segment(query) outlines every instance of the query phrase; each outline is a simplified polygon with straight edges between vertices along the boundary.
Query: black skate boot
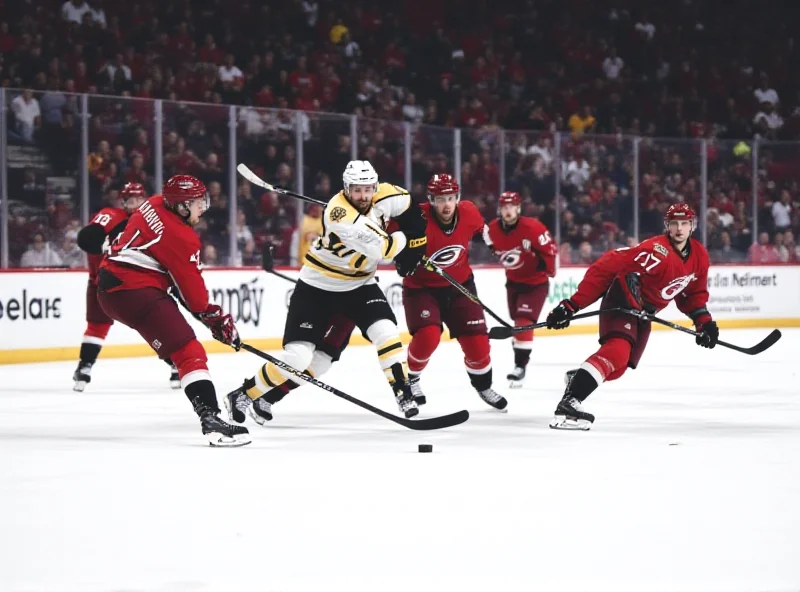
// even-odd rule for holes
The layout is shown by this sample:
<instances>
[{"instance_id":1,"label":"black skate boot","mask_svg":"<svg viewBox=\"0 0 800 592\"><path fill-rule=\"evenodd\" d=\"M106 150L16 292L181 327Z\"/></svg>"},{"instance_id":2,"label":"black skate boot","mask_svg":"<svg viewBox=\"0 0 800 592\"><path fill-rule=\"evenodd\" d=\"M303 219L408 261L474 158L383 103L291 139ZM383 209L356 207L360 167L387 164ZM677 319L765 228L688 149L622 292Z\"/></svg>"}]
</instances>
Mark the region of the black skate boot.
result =
<instances>
[{"instance_id":1,"label":"black skate boot","mask_svg":"<svg viewBox=\"0 0 800 592\"><path fill-rule=\"evenodd\" d=\"M550 424L551 429L576 430L589 430L595 420L595 416L583 410L581 402L572 396L568 392L559 403L555 411L555 415Z\"/></svg>"},{"instance_id":2,"label":"black skate boot","mask_svg":"<svg viewBox=\"0 0 800 592\"><path fill-rule=\"evenodd\" d=\"M173 389L181 389L181 383L177 367L170 363L170 387Z\"/></svg>"},{"instance_id":3,"label":"black skate boot","mask_svg":"<svg viewBox=\"0 0 800 592\"><path fill-rule=\"evenodd\" d=\"M198 397L193 400L194 408L200 419L202 431L208 440L210 446L221 447L237 447L249 444L251 441L248 430L241 426L237 426L229 424L222 420L218 415L219 411L211 408L203 403Z\"/></svg>"},{"instance_id":4,"label":"black skate boot","mask_svg":"<svg viewBox=\"0 0 800 592\"><path fill-rule=\"evenodd\" d=\"M488 404L499 411L506 412L508 403L506 399L495 391L491 387L478 392L479 396Z\"/></svg>"},{"instance_id":5,"label":"black skate boot","mask_svg":"<svg viewBox=\"0 0 800 592\"><path fill-rule=\"evenodd\" d=\"M249 413L253 420L263 427L267 421L270 421L274 418L271 410L272 405L265 397L261 397L253 401L253 405L249 407Z\"/></svg>"},{"instance_id":6,"label":"black skate boot","mask_svg":"<svg viewBox=\"0 0 800 592\"><path fill-rule=\"evenodd\" d=\"M521 388L523 386L526 374L526 368L521 366L517 366L507 375L507 379L509 382L509 388L513 389L517 388Z\"/></svg>"},{"instance_id":7,"label":"black skate boot","mask_svg":"<svg viewBox=\"0 0 800 592\"><path fill-rule=\"evenodd\" d=\"M412 394L417 405L421 406L427 403L426 397L421 388L420 383L420 374L413 374L409 373L408 381Z\"/></svg>"},{"instance_id":8,"label":"black skate boot","mask_svg":"<svg viewBox=\"0 0 800 592\"><path fill-rule=\"evenodd\" d=\"M83 392L86 387L91 381L91 376L92 364L88 364L81 362L79 362L78 366L73 375L73 382L74 380L73 390L77 392Z\"/></svg>"},{"instance_id":9,"label":"black skate boot","mask_svg":"<svg viewBox=\"0 0 800 592\"><path fill-rule=\"evenodd\" d=\"M253 400L246 394L244 385L227 394L223 399L223 401L229 416L229 420L241 424L245 422L246 418L246 412Z\"/></svg>"},{"instance_id":10,"label":"black skate boot","mask_svg":"<svg viewBox=\"0 0 800 592\"><path fill-rule=\"evenodd\" d=\"M568 387L572 379L578 371L578 369L574 369L572 370L568 370L565 374L564 381L566 386Z\"/></svg>"},{"instance_id":11,"label":"black skate boot","mask_svg":"<svg viewBox=\"0 0 800 592\"><path fill-rule=\"evenodd\" d=\"M401 386L395 384L393 387L397 404L400 410L406 418L411 418L419 414L418 405L413 395L410 385L406 383Z\"/></svg>"}]
</instances>

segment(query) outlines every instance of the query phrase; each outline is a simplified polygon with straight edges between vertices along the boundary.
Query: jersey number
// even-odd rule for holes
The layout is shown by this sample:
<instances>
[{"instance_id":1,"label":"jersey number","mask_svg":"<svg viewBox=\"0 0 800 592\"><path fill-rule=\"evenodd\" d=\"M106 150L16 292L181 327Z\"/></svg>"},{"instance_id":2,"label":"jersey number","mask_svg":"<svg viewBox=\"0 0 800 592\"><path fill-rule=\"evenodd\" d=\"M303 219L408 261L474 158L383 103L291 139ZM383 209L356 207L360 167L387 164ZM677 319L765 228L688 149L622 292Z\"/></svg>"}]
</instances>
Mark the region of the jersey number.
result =
<instances>
[{"instance_id":1,"label":"jersey number","mask_svg":"<svg viewBox=\"0 0 800 592\"><path fill-rule=\"evenodd\" d=\"M549 243L552 239L549 233L549 231L545 231L538 237L538 241L541 246L543 246Z\"/></svg>"},{"instance_id":2,"label":"jersey number","mask_svg":"<svg viewBox=\"0 0 800 592\"><path fill-rule=\"evenodd\" d=\"M131 238L126 243L124 246L120 246L123 233L119 234L115 239L111 250L116 253L121 253L127 250L142 251L153 245L161 240L161 234L158 234L155 239L148 242L144 242L144 238L139 230L136 230Z\"/></svg>"},{"instance_id":3,"label":"jersey number","mask_svg":"<svg viewBox=\"0 0 800 592\"><path fill-rule=\"evenodd\" d=\"M111 220L111 216L107 214L98 214L93 221L93 222L102 226L106 226Z\"/></svg>"},{"instance_id":4,"label":"jersey number","mask_svg":"<svg viewBox=\"0 0 800 592\"><path fill-rule=\"evenodd\" d=\"M634 261L638 261L643 268L648 272L654 269L658 265L660 264L662 260L647 252L640 252L634 259Z\"/></svg>"}]
</instances>

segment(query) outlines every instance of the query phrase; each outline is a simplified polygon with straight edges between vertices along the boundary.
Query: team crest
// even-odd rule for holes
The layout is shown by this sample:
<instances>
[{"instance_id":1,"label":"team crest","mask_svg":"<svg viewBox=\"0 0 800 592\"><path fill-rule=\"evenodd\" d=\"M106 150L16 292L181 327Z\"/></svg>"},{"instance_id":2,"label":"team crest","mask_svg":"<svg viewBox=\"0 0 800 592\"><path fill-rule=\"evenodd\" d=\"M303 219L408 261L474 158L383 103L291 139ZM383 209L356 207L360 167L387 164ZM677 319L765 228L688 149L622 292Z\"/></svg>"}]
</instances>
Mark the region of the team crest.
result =
<instances>
[{"instance_id":1,"label":"team crest","mask_svg":"<svg viewBox=\"0 0 800 592\"><path fill-rule=\"evenodd\" d=\"M521 268L524 264L521 251L517 248L512 250L507 251L500 253L500 261L503 266L504 267L509 270L513 270Z\"/></svg>"},{"instance_id":2,"label":"team crest","mask_svg":"<svg viewBox=\"0 0 800 592\"><path fill-rule=\"evenodd\" d=\"M669 255L667 248L660 244L654 244L653 249L658 253L666 257Z\"/></svg>"},{"instance_id":3,"label":"team crest","mask_svg":"<svg viewBox=\"0 0 800 592\"><path fill-rule=\"evenodd\" d=\"M695 274L693 273L688 275L676 278L661 290L661 297L666 300L670 300L674 298L684 290L693 281L697 279Z\"/></svg>"},{"instance_id":4,"label":"team crest","mask_svg":"<svg viewBox=\"0 0 800 592\"><path fill-rule=\"evenodd\" d=\"M340 206L336 206L330 211L329 217L332 222L337 222L343 219L347 214L346 209Z\"/></svg>"},{"instance_id":5,"label":"team crest","mask_svg":"<svg viewBox=\"0 0 800 592\"><path fill-rule=\"evenodd\" d=\"M523 239L522 242L522 246L524 251L530 251L532 245L530 240L528 239Z\"/></svg>"},{"instance_id":6,"label":"team crest","mask_svg":"<svg viewBox=\"0 0 800 592\"><path fill-rule=\"evenodd\" d=\"M460 245L449 245L438 250L429 257L431 261L440 267L445 268L452 266L456 264L467 256L465 248Z\"/></svg>"}]
</instances>

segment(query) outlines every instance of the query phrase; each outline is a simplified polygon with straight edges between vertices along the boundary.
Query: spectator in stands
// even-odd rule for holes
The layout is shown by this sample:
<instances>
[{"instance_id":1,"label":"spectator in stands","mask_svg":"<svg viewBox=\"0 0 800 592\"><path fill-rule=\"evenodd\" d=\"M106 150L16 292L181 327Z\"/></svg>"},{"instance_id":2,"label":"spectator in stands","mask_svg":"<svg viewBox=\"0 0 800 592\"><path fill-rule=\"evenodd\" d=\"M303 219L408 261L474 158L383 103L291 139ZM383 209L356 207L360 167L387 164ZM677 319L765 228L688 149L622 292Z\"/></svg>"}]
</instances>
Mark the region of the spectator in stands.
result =
<instances>
[{"instance_id":1,"label":"spectator in stands","mask_svg":"<svg viewBox=\"0 0 800 592\"><path fill-rule=\"evenodd\" d=\"M27 143L33 143L34 132L40 128L41 124L41 112L38 100L34 98L32 89L25 89L22 94L14 98L11 103L11 111L13 112L16 122L16 130L22 140Z\"/></svg>"},{"instance_id":2,"label":"spectator in stands","mask_svg":"<svg viewBox=\"0 0 800 592\"><path fill-rule=\"evenodd\" d=\"M759 264L772 264L780 262L780 258L774 246L770 244L770 237L768 232L760 232L758 239L758 243L752 245L750 249L749 256L750 263Z\"/></svg>"},{"instance_id":3,"label":"spectator in stands","mask_svg":"<svg viewBox=\"0 0 800 592\"><path fill-rule=\"evenodd\" d=\"M24 268L59 267L63 264L62 260L56 249L47 241L41 232L36 232L32 238L32 242L27 251L23 254L19 265Z\"/></svg>"},{"instance_id":4,"label":"spectator in stands","mask_svg":"<svg viewBox=\"0 0 800 592\"><path fill-rule=\"evenodd\" d=\"M768 140L777 140L779 132L785 123L776 110L775 106L768 102L762 102L760 111L753 118L753 123L759 136Z\"/></svg>"},{"instance_id":5,"label":"spectator in stands","mask_svg":"<svg viewBox=\"0 0 800 592\"><path fill-rule=\"evenodd\" d=\"M710 251L710 258L712 263L734 263L742 261L744 257L741 251L737 250L732 246L730 233L726 231L722 231L719 236L720 246Z\"/></svg>"},{"instance_id":6,"label":"spectator in stands","mask_svg":"<svg viewBox=\"0 0 800 592\"><path fill-rule=\"evenodd\" d=\"M784 232L776 232L774 239L774 247L778 258L781 263L787 263L790 261L792 253L791 254L789 250L784 241Z\"/></svg>"},{"instance_id":7,"label":"spectator in stands","mask_svg":"<svg viewBox=\"0 0 800 592\"><path fill-rule=\"evenodd\" d=\"M215 246L210 243L206 243L203 249L202 256L201 260L204 267L215 267L219 265L219 260L217 250Z\"/></svg>"},{"instance_id":8,"label":"spectator in stands","mask_svg":"<svg viewBox=\"0 0 800 592\"><path fill-rule=\"evenodd\" d=\"M788 190L784 189L781 192L780 200L773 203L771 210L774 226L776 230L782 232L788 230L791 225L791 217L792 211L791 196Z\"/></svg>"},{"instance_id":9,"label":"spectator in stands","mask_svg":"<svg viewBox=\"0 0 800 592\"><path fill-rule=\"evenodd\" d=\"M789 252L789 262L794 263L800 262L800 245L796 244L793 231L786 231L784 234L784 244Z\"/></svg>"},{"instance_id":10,"label":"spectator in stands","mask_svg":"<svg viewBox=\"0 0 800 592\"><path fill-rule=\"evenodd\" d=\"M77 245L77 231L70 231L65 233L58 255L62 261L62 265L69 268L85 268L87 265L86 253Z\"/></svg>"},{"instance_id":11,"label":"spectator in stands","mask_svg":"<svg viewBox=\"0 0 800 592\"><path fill-rule=\"evenodd\" d=\"M291 254L291 265L302 265L311 244L321 236L323 231L322 222L322 209L318 204L309 205L300 225L293 233L290 250Z\"/></svg>"},{"instance_id":12,"label":"spectator in stands","mask_svg":"<svg viewBox=\"0 0 800 592\"><path fill-rule=\"evenodd\" d=\"M611 47L609 55L604 59L602 67L607 79L610 80L617 80L621 75L624 65L624 61L618 55L616 47Z\"/></svg>"},{"instance_id":13,"label":"spectator in stands","mask_svg":"<svg viewBox=\"0 0 800 592\"><path fill-rule=\"evenodd\" d=\"M91 8L85 0L69 0L63 4L61 13L64 20L80 25L83 23L84 17L87 14L91 16Z\"/></svg>"},{"instance_id":14,"label":"spectator in stands","mask_svg":"<svg viewBox=\"0 0 800 592\"><path fill-rule=\"evenodd\" d=\"M586 133L593 133L597 122L596 118L592 115L591 109L589 105L585 105L579 110L581 111L575 113L569 118L568 125L573 134L577 136Z\"/></svg>"},{"instance_id":15,"label":"spectator in stands","mask_svg":"<svg viewBox=\"0 0 800 592\"><path fill-rule=\"evenodd\" d=\"M760 77L760 86L754 91L754 95L758 103L762 105L765 103L773 106L776 110L780 103L779 97L775 89L771 88L769 84L769 79L767 73L762 73Z\"/></svg>"}]
</instances>

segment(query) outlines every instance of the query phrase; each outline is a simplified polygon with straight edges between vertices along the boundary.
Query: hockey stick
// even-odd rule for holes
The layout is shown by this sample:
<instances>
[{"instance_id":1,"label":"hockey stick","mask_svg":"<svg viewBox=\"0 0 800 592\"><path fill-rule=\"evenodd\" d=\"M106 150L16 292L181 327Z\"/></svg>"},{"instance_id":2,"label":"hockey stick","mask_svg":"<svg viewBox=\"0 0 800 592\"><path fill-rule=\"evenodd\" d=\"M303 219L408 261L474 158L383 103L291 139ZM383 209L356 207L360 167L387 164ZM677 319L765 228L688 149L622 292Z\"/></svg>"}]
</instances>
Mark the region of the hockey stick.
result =
<instances>
[{"instance_id":1,"label":"hockey stick","mask_svg":"<svg viewBox=\"0 0 800 592\"><path fill-rule=\"evenodd\" d=\"M262 252L262 268L265 272L270 273L284 280L297 284L297 280L274 270L274 261L272 256L273 246L270 242L266 242L263 247Z\"/></svg>"},{"instance_id":2,"label":"hockey stick","mask_svg":"<svg viewBox=\"0 0 800 592\"><path fill-rule=\"evenodd\" d=\"M272 192L296 198L325 207L328 203L300 194L296 193L286 189L276 187L265 181L253 172L250 168L243 164L239 164L237 167L237 171L246 179L251 183Z\"/></svg>"},{"instance_id":3,"label":"hockey stick","mask_svg":"<svg viewBox=\"0 0 800 592\"><path fill-rule=\"evenodd\" d=\"M316 379L298 370L276 358L246 343L242 343L241 348L262 358L298 378L314 385L371 412L405 427L414 430L423 431L440 429L454 426L466 422L469 418L469 413L465 410L443 416L418 420L411 420L395 416Z\"/></svg>"},{"instance_id":4,"label":"hockey stick","mask_svg":"<svg viewBox=\"0 0 800 592\"><path fill-rule=\"evenodd\" d=\"M470 300L479 306L492 317L504 326L497 329L514 329L514 327L500 317L490 309L480 300L478 296L474 294L456 280L450 274L426 257L423 257L422 264L426 269L439 275Z\"/></svg>"},{"instance_id":5,"label":"hockey stick","mask_svg":"<svg viewBox=\"0 0 800 592\"><path fill-rule=\"evenodd\" d=\"M782 336L781 332L776 328L760 342L754 346L747 348L742 347L720 340L716 341L718 345L749 355L757 355L768 349L778 341ZM620 309L620 312L636 317L644 321L654 322L694 336L699 336L701 333L666 320L662 319L650 314L645 311L632 309Z\"/></svg>"},{"instance_id":6,"label":"hockey stick","mask_svg":"<svg viewBox=\"0 0 800 592\"><path fill-rule=\"evenodd\" d=\"M518 333L534 329L545 328L548 322L544 321L534 324L517 327L492 327L489 332L489 339L506 339ZM599 315L604 313L621 311L624 309L618 308L610 308L578 314L570 318L570 320L576 320Z\"/></svg>"}]
</instances>

